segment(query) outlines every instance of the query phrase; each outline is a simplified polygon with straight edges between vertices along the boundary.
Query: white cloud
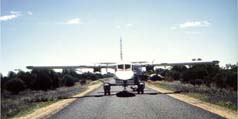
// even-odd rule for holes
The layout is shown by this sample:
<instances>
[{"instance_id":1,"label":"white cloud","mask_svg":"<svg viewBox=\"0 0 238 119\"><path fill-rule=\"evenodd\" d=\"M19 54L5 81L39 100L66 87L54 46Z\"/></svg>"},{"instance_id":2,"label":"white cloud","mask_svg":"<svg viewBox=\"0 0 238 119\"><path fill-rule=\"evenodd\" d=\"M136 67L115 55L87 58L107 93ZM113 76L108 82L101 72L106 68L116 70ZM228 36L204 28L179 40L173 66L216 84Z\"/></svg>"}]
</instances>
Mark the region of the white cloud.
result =
<instances>
[{"instance_id":1,"label":"white cloud","mask_svg":"<svg viewBox=\"0 0 238 119\"><path fill-rule=\"evenodd\" d=\"M10 11L10 14L15 14L20 15L22 13L19 11Z\"/></svg>"},{"instance_id":2,"label":"white cloud","mask_svg":"<svg viewBox=\"0 0 238 119\"><path fill-rule=\"evenodd\" d=\"M11 20L20 16L21 14L21 12L17 11L10 11L10 14L8 15L0 16L0 21L6 21Z\"/></svg>"},{"instance_id":3,"label":"white cloud","mask_svg":"<svg viewBox=\"0 0 238 119\"><path fill-rule=\"evenodd\" d=\"M186 28L199 27L206 27L210 26L210 22L206 21L189 21L187 22L186 22L182 24L179 25L180 28Z\"/></svg>"},{"instance_id":4,"label":"white cloud","mask_svg":"<svg viewBox=\"0 0 238 119\"><path fill-rule=\"evenodd\" d=\"M3 16L0 16L0 21L6 21L19 17L16 15L7 15Z\"/></svg>"},{"instance_id":5,"label":"white cloud","mask_svg":"<svg viewBox=\"0 0 238 119\"><path fill-rule=\"evenodd\" d=\"M130 27L134 24L126 24L127 27Z\"/></svg>"},{"instance_id":6,"label":"white cloud","mask_svg":"<svg viewBox=\"0 0 238 119\"><path fill-rule=\"evenodd\" d=\"M75 19L71 19L65 22L65 24L73 24L71 25L76 24L81 24L80 18L73 18Z\"/></svg>"},{"instance_id":7,"label":"white cloud","mask_svg":"<svg viewBox=\"0 0 238 119\"><path fill-rule=\"evenodd\" d=\"M129 24L116 25L115 28L118 29L123 29L128 28L133 26L133 24L127 23Z\"/></svg>"},{"instance_id":8,"label":"white cloud","mask_svg":"<svg viewBox=\"0 0 238 119\"><path fill-rule=\"evenodd\" d=\"M30 11L27 11L27 14L31 16L32 15L34 14Z\"/></svg>"}]
</instances>

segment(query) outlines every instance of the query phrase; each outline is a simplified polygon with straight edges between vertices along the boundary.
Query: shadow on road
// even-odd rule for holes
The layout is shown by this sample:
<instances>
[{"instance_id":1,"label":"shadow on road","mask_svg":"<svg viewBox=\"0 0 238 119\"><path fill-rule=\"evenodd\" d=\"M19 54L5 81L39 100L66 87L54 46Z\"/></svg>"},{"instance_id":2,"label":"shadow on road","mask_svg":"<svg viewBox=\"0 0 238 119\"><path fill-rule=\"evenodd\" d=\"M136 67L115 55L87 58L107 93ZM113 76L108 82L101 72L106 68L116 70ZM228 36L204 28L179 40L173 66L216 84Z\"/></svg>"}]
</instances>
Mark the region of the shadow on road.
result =
<instances>
[{"instance_id":1,"label":"shadow on road","mask_svg":"<svg viewBox=\"0 0 238 119\"><path fill-rule=\"evenodd\" d=\"M138 94L135 92L123 91L117 92L119 91L112 91L115 92L110 95L106 95L106 96L102 94L96 94L88 95L80 97L65 97L64 99L78 98L82 98L95 97L104 97L117 95L115 96L120 97L133 97L137 95L146 95L144 96L148 95L152 95L167 94L175 94L182 93L182 91L167 92L163 93L159 92L146 92L143 94ZM97 92L100 93L102 92ZM118 93L115 93L116 92Z\"/></svg>"},{"instance_id":2,"label":"shadow on road","mask_svg":"<svg viewBox=\"0 0 238 119\"><path fill-rule=\"evenodd\" d=\"M126 91L121 91L115 94L117 95L115 96L120 97L134 97L136 95L134 93Z\"/></svg>"}]
</instances>

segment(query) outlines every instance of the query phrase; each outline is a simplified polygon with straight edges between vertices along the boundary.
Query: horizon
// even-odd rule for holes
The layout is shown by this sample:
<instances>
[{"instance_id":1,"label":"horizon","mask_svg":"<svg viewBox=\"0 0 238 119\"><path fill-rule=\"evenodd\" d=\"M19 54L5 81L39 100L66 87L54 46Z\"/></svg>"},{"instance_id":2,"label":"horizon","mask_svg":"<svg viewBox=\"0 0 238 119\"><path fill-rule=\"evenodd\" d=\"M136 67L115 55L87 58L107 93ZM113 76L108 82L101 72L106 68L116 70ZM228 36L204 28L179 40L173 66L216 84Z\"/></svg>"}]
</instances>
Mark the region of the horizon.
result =
<instances>
[{"instance_id":1,"label":"horizon","mask_svg":"<svg viewBox=\"0 0 238 119\"><path fill-rule=\"evenodd\" d=\"M238 64L237 17L237 0L212 0L208 1L190 0L172 1L174 0L142 1L131 0L129 1L124 0L106 1L95 0L90 2L83 0L73 0L65 1L61 0L41 1L32 1L24 0L20 1L10 0L1 0L1 14L0 18L1 26L1 67L0 72L4 75L10 71L14 71L14 69L21 69L26 72L26 66L33 65L72 65L91 64L99 62L112 62L119 61L120 57L120 37L122 37L123 47L123 59L130 61L145 61L157 63L174 62L188 62L195 58L200 58L204 61L218 60L220 66L225 66L225 64Z\"/></svg>"}]
</instances>

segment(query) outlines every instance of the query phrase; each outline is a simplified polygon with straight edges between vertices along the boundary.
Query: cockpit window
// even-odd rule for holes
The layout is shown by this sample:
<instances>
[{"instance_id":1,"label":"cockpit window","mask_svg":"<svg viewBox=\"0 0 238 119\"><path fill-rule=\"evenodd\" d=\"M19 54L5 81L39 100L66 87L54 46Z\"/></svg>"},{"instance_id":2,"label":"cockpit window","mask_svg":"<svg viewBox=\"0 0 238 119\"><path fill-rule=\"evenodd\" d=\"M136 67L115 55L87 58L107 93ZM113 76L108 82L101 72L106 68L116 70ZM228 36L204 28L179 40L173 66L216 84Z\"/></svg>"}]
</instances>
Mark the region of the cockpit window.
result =
<instances>
[{"instance_id":1,"label":"cockpit window","mask_svg":"<svg viewBox=\"0 0 238 119\"><path fill-rule=\"evenodd\" d=\"M118 65L118 69L119 69L123 70L124 68L123 69L123 64L119 64L121 65Z\"/></svg>"},{"instance_id":2,"label":"cockpit window","mask_svg":"<svg viewBox=\"0 0 238 119\"><path fill-rule=\"evenodd\" d=\"M126 70L131 68L132 67L128 64L125 64L125 68Z\"/></svg>"}]
</instances>

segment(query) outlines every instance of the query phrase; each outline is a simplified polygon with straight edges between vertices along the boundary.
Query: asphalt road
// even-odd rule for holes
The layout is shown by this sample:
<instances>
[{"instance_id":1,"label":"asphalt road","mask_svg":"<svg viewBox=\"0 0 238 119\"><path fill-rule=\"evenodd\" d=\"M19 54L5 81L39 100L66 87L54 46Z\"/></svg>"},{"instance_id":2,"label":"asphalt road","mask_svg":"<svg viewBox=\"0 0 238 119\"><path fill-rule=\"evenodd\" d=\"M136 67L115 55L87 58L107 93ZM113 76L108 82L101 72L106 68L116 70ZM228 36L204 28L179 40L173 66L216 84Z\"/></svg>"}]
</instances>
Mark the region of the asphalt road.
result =
<instances>
[{"instance_id":1,"label":"asphalt road","mask_svg":"<svg viewBox=\"0 0 238 119\"><path fill-rule=\"evenodd\" d=\"M180 101L170 97L165 94L162 94L153 90L146 88L145 90L145 94L136 95L132 97L119 97L115 94L124 89L121 87L112 87L112 96L103 96L103 89L102 87L97 90L91 93L86 96L79 99L68 106L51 117L49 119L224 119L219 116L202 109L196 107ZM132 92L129 88L127 89Z\"/></svg>"}]
</instances>

